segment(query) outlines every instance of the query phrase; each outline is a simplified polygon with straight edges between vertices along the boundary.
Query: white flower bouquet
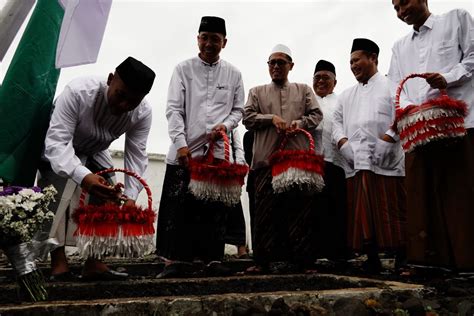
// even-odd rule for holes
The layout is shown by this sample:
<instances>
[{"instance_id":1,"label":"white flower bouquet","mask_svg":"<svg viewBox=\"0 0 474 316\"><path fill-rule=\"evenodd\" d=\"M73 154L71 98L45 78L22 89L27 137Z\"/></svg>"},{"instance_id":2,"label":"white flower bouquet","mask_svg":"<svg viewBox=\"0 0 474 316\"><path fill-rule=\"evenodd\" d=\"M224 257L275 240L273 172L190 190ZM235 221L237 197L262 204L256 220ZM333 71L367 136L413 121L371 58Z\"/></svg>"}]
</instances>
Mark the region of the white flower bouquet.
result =
<instances>
[{"instance_id":1,"label":"white flower bouquet","mask_svg":"<svg viewBox=\"0 0 474 316\"><path fill-rule=\"evenodd\" d=\"M48 186L42 190L38 187L26 188L14 186L0 188L0 246L4 251L13 267L18 275L18 280L21 288L25 290L30 297L32 301L47 300L47 293L44 284L44 279L40 271L36 266L36 251L35 247L31 242L33 237L41 228L43 224L53 219L54 213L50 212L48 208L50 202L54 201L54 197L57 192L53 186Z\"/></svg>"}]
</instances>

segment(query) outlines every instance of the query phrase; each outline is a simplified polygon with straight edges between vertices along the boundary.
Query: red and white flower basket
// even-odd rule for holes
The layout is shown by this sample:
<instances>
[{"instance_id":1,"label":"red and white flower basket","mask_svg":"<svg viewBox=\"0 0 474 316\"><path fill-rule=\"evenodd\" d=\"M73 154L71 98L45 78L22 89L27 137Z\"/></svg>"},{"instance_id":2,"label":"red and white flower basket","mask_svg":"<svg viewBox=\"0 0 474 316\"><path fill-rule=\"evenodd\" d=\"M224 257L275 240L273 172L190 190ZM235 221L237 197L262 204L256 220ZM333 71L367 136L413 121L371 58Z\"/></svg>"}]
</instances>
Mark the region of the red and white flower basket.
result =
<instances>
[{"instance_id":1,"label":"red and white flower basket","mask_svg":"<svg viewBox=\"0 0 474 316\"><path fill-rule=\"evenodd\" d=\"M446 90L440 90L440 96L434 99L429 100L419 105L410 105L402 109L400 107L400 94L403 88L403 84L409 79L417 77L426 78L427 74L411 74L400 82L396 95L396 126L405 152L411 152L416 148L425 145L429 142L459 137L463 137L466 133L464 125L464 118L467 113L467 106L465 102L453 99L448 96Z\"/></svg>"},{"instance_id":2,"label":"red and white flower basket","mask_svg":"<svg viewBox=\"0 0 474 316\"><path fill-rule=\"evenodd\" d=\"M100 259L105 256L134 257L139 257L151 253L154 249L153 243L155 231L154 226L156 215L152 207L152 196L151 191L144 179L133 172L123 169L112 168L95 173L99 175L106 173L117 172L122 172L137 179L143 186L148 196L148 208L145 209L139 206L127 206L114 203L109 203L102 205L85 205L86 190L83 190L80 197L79 206L73 213L73 218L78 227L74 233L81 256L85 258L92 257Z\"/></svg>"},{"instance_id":3,"label":"red and white flower basket","mask_svg":"<svg viewBox=\"0 0 474 316\"><path fill-rule=\"evenodd\" d=\"M272 184L273 190L277 193L285 192L295 187L301 189L319 192L323 189L324 185L323 174L324 176L324 160L322 155L316 154L314 140L310 133L303 129L297 129L286 134L281 143L279 149L270 156L269 161L272 168ZM289 138L298 133L305 135L309 142L309 149L305 150L284 150Z\"/></svg>"},{"instance_id":4,"label":"red and white flower basket","mask_svg":"<svg viewBox=\"0 0 474 316\"><path fill-rule=\"evenodd\" d=\"M229 140L227 134L223 132L221 135L224 142L224 160L214 158L214 142L210 142L210 147L206 156L202 157L192 158L189 163L190 173L190 177L189 190L195 197L201 200L215 201L222 202L229 206L234 205L240 202L241 192L245 177L248 172L248 166L244 164L231 163L229 159Z\"/></svg>"}]
</instances>

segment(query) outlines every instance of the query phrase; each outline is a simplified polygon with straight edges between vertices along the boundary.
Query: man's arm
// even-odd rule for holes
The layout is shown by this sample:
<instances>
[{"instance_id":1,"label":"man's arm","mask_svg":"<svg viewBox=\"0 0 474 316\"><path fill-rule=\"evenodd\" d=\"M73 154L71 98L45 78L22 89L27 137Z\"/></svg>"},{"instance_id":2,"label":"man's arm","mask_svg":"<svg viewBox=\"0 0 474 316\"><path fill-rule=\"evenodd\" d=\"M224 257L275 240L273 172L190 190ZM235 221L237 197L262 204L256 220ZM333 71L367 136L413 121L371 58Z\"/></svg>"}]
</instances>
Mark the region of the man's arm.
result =
<instances>
[{"instance_id":1,"label":"man's arm","mask_svg":"<svg viewBox=\"0 0 474 316\"><path fill-rule=\"evenodd\" d=\"M73 137L80 115L79 111L80 105L79 99L74 93L68 85L61 95L57 98L46 136L44 153L51 165L54 172L61 176L71 178L72 180L91 193L103 198L108 198L114 195L113 189L109 188L105 179L92 173L89 169L85 167L75 153L73 146Z\"/></svg>"},{"instance_id":2,"label":"man's arm","mask_svg":"<svg viewBox=\"0 0 474 316\"><path fill-rule=\"evenodd\" d=\"M185 127L185 87L182 78L181 68L177 66L174 71L169 85L166 111L166 115L168 122L168 131L171 141L175 146L178 151L178 157L179 155L179 151L185 148L187 150L186 134Z\"/></svg>"},{"instance_id":3,"label":"man's arm","mask_svg":"<svg viewBox=\"0 0 474 316\"><path fill-rule=\"evenodd\" d=\"M243 123L248 130L254 130L259 129L264 127L268 127L273 125L274 114L262 114L260 108L259 104L259 100L256 92L256 88L254 88L249 91L248 99L246 104L244 108L244 112Z\"/></svg>"},{"instance_id":4,"label":"man's arm","mask_svg":"<svg viewBox=\"0 0 474 316\"><path fill-rule=\"evenodd\" d=\"M305 129L309 131L314 130L319 125L323 118L323 114L319 105L317 101L314 93L309 86L306 85L305 98L305 114L298 120L292 122L291 127L294 128L301 128Z\"/></svg>"},{"instance_id":5,"label":"man's arm","mask_svg":"<svg viewBox=\"0 0 474 316\"><path fill-rule=\"evenodd\" d=\"M332 135L334 143L338 145L337 146L339 149L344 143L348 141L348 137L344 134L343 125L343 113L342 96L340 96L337 103L335 111L333 117L334 121L333 122L333 130Z\"/></svg>"},{"instance_id":6,"label":"man's arm","mask_svg":"<svg viewBox=\"0 0 474 316\"><path fill-rule=\"evenodd\" d=\"M457 40L459 44L459 48L462 52L462 58L448 73L439 73L445 80L448 87L462 84L464 82L472 77L474 73L474 21L470 13L464 10L456 10L457 18L459 23L458 36ZM442 81L433 75L434 79L431 80L434 82L438 82ZM430 83L430 81L426 80Z\"/></svg>"},{"instance_id":7,"label":"man's arm","mask_svg":"<svg viewBox=\"0 0 474 316\"><path fill-rule=\"evenodd\" d=\"M79 110L79 102L73 91L67 86L63 92L56 99L54 108L45 140L45 156L49 161L54 172L61 176L72 178L76 183L80 184L85 176L92 172L82 164L81 160L76 155L73 146L73 136L80 115Z\"/></svg>"},{"instance_id":8,"label":"man's arm","mask_svg":"<svg viewBox=\"0 0 474 316\"><path fill-rule=\"evenodd\" d=\"M395 45L392 49L392 54L391 61L388 73L389 82L390 86L390 91L392 99L395 100L396 96L396 93L400 83L403 78L400 72L399 58L400 58L398 50L395 43ZM402 90L400 94L400 108L404 108L409 105L416 103L409 99L404 90Z\"/></svg>"},{"instance_id":9,"label":"man's arm","mask_svg":"<svg viewBox=\"0 0 474 316\"><path fill-rule=\"evenodd\" d=\"M168 122L168 130L169 136L177 151L177 157L179 164L187 166L190 155L186 139L185 120L186 113L185 112L185 88L183 78L182 70L178 65L174 71L169 85L167 102L166 115Z\"/></svg>"},{"instance_id":10,"label":"man's arm","mask_svg":"<svg viewBox=\"0 0 474 316\"><path fill-rule=\"evenodd\" d=\"M146 150L146 145L152 122L152 112L150 108L141 119L132 126L130 130L126 132L124 164L125 168L136 173L141 177L144 174L148 164L148 158ZM142 186L137 179L126 175L125 178L125 189L124 194L132 200L136 200L137 197L142 188Z\"/></svg>"}]
</instances>

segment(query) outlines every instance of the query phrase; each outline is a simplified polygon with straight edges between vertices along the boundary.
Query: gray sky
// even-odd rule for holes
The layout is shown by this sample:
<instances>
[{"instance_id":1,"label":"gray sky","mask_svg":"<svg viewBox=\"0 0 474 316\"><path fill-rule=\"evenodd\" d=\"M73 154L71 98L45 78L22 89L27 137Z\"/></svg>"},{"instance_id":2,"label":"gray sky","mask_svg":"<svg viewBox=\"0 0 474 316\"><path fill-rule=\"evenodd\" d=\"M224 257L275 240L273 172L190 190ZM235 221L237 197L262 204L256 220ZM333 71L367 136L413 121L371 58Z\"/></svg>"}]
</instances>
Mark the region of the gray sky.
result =
<instances>
[{"instance_id":1,"label":"gray sky","mask_svg":"<svg viewBox=\"0 0 474 316\"><path fill-rule=\"evenodd\" d=\"M384 74L388 71L391 54L391 48L395 40L407 33L411 27L398 20L390 0L323 0L282 2L278 1L253 2L247 1L221 1L217 2L191 1L186 2L114 0L100 53L96 64L67 68L63 69L59 80L57 94L74 77L86 75L106 75L128 56L134 56L155 70L157 77L153 88L147 98L153 106L153 124L148 143L148 152L166 153L170 142L167 133L167 122L165 117L166 97L169 82L174 66L181 61L197 55L198 51L196 37L201 15L214 15L222 17L226 20L228 44L220 55L242 71L246 95L250 87L270 82L266 62L270 51L276 43L286 44L292 50L295 66L289 77L290 81L312 84L312 76L315 64L319 59L325 59L335 63L338 81L336 93L356 83L349 68L349 54L353 38L364 37L372 39L380 46L379 71ZM455 8L464 8L474 15L474 1L429 0L430 11L436 15ZM0 68L1 81L12 56L15 47L11 47ZM111 144L113 149L123 149L123 138ZM1 7L5 0L0 0Z\"/></svg>"}]
</instances>

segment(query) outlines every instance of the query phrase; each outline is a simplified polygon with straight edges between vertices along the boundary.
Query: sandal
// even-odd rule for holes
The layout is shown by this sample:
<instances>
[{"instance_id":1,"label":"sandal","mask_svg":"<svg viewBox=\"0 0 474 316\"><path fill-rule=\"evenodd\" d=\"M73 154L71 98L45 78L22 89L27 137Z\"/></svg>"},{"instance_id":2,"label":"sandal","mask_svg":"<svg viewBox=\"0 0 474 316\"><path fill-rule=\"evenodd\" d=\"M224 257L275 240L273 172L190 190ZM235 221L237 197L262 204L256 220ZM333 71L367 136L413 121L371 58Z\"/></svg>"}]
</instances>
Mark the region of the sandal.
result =
<instances>
[{"instance_id":1,"label":"sandal","mask_svg":"<svg viewBox=\"0 0 474 316\"><path fill-rule=\"evenodd\" d=\"M263 267L255 265L250 267L245 270L244 274L251 275L255 275L262 274L263 269L261 268Z\"/></svg>"}]
</instances>

